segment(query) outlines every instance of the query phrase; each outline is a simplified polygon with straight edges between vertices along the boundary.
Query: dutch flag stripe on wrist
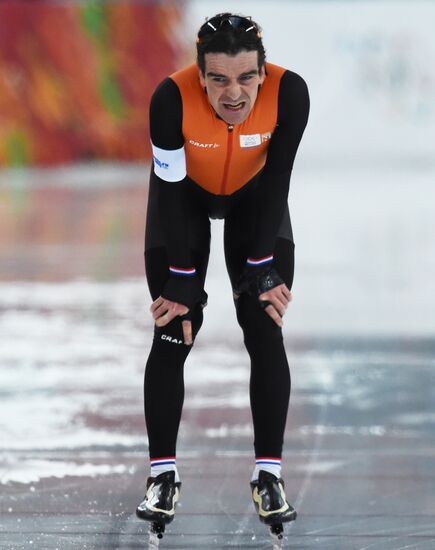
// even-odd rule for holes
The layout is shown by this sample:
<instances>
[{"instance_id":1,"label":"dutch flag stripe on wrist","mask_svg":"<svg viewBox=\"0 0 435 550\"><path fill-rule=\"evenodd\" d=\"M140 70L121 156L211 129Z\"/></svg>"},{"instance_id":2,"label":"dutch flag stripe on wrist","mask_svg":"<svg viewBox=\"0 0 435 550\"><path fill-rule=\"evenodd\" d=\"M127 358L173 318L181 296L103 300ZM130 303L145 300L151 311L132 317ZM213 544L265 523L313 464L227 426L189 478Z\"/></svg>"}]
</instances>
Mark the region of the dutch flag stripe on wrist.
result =
<instances>
[{"instance_id":1,"label":"dutch flag stripe on wrist","mask_svg":"<svg viewBox=\"0 0 435 550\"><path fill-rule=\"evenodd\" d=\"M247 261L247 265L255 266L260 265L266 264L272 262L273 258L273 254L260 258L248 258Z\"/></svg>"},{"instance_id":2,"label":"dutch flag stripe on wrist","mask_svg":"<svg viewBox=\"0 0 435 550\"><path fill-rule=\"evenodd\" d=\"M194 267L190 268L181 268L174 266L169 266L169 269L170 273L180 275L187 276L191 276L196 275L196 270Z\"/></svg>"},{"instance_id":3,"label":"dutch flag stripe on wrist","mask_svg":"<svg viewBox=\"0 0 435 550\"><path fill-rule=\"evenodd\" d=\"M256 460L256 464L268 464L281 466L281 458L265 457L257 457Z\"/></svg>"},{"instance_id":4,"label":"dutch flag stripe on wrist","mask_svg":"<svg viewBox=\"0 0 435 550\"><path fill-rule=\"evenodd\" d=\"M164 458L160 458L150 459L150 462L151 466L163 465L176 464L176 457L162 457Z\"/></svg>"}]
</instances>

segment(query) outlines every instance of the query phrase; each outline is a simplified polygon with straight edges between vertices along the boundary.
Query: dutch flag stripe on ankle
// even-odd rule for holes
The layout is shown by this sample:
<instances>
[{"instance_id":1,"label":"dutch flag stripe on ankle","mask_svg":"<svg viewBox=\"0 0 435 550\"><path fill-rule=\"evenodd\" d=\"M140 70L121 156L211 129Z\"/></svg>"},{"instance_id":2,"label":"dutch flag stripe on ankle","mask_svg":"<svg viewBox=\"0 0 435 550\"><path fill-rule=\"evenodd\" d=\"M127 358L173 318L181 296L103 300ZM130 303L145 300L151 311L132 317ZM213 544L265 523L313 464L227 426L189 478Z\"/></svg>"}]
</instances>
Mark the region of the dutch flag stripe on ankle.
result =
<instances>
[{"instance_id":1,"label":"dutch flag stripe on ankle","mask_svg":"<svg viewBox=\"0 0 435 550\"><path fill-rule=\"evenodd\" d=\"M263 457L259 457L261 458L256 458L256 463L257 465L262 464L271 464L280 466L281 464L281 459L279 458Z\"/></svg>"},{"instance_id":2,"label":"dutch flag stripe on ankle","mask_svg":"<svg viewBox=\"0 0 435 550\"><path fill-rule=\"evenodd\" d=\"M165 465L174 464L175 466L176 461L176 457L162 457L164 458L152 459L150 461L151 466Z\"/></svg>"},{"instance_id":3,"label":"dutch flag stripe on ankle","mask_svg":"<svg viewBox=\"0 0 435 550\"><path fill-rule=\"evenodd\" d=\"M190 268L182 268L174 266L169 266L169 269L170 273L179 275L188 276L192 276L196 274L196 270L194 267Z\"/></svg>"},{"instance_id":4,"label":"dutch flag stripe on ankle","mask_svg":"<svg viewBox=\"0 0 435 550\"><path fill-rule=\"evenodd\" d=\"M247 260L247 264L253 266L261 265L266 264L272 262L273 258L273 254L260 258L248 258Z\"/></svg>"}]
</instances>

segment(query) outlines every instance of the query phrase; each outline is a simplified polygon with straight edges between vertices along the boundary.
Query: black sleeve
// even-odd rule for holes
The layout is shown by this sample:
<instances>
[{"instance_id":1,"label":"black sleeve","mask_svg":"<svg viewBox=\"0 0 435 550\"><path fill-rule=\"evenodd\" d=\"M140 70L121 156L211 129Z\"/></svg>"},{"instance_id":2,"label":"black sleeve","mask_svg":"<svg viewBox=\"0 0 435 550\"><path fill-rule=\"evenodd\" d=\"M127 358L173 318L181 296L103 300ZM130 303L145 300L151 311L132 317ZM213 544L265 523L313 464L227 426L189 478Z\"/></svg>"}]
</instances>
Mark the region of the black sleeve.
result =
<instances>
[{"instance_id":1,"label":"black sleeve","mask_svg":"<svg viewBox=\"0 0 435 550\"><path fill-rule=\"evenodd\" d=\"M269 146L266 163L259 184L259 198L256 225L256 231L252 243L249 257L253 259L268 257L273 253L276 237L284 214L288 196L291 172L296 154L308 119L310 102L307 85L301 76L291 71L286 71L281 78L278 102L278 112L277 125Z\"/></svg>"},{"instance_id":2,"label":"black sleeve","mask_svg":"<svg viewBox=\"0 0 435 550\"><path fill-rule=\"evenodd\" d=\"M159 148L169 150L173 150L181 148L184 144L184 138L182 134L182 102L180 92L178 87L172 79L168 77L161 82L152 95L150 105L150 135L152 143Z\"/></svg>"},{"instance_id":3,"label":"black sleeve","mask_svg":"<svg viewBox=\"0 0 435 550\"><path fill-rule=\"evenodd\" d=\"M158 207L170 265L182 269L189 269L193 267L188 244L188 233L186 191L185 183L186 177L177 182L168 182L155 175L159 188L159 202ZM184 144L184 138L182 132L182 101L178 87L172 79L166 78L156 89L151 99L150 108L150 134L153 145L166 150L173 150L180 149Z\"/></svg>"}]
</instances>

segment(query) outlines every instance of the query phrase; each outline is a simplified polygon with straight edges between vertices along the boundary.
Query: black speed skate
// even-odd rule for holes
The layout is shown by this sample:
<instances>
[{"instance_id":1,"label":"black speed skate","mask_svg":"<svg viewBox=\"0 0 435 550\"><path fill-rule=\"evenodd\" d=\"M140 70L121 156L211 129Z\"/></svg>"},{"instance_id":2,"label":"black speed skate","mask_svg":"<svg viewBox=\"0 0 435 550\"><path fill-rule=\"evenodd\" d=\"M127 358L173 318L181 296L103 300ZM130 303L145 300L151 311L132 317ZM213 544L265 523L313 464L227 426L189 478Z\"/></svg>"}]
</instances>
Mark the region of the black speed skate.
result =
<instances>
[{"instance_id":1,"label":"black speed skate","mask_svg":"<svg viewBox=\"0 0 435 550\"><path fill-rule=\"evenodd\" d=\"M255 508L259 516L260 521L270 526L271 535L279 540L283 539L283 523L294 521L297 515L295 509L287 502L284 490L284 482L283 480L264 470L260 470L259 474L258 481L251 482L252 496Z\"/></svg>"},{"instance_id":2,"label":"black speed skate","mask_svg":"<svg viewBox=\"0 0 435 550\"><path fill-rule=\"evenodd\" d=\"M145 497L136 510L136 515L141 519L151 522L150 529L150 533L154 538L161 539L165 530L165 526L174 520L175 512L175 508L180 496L181 482L175 482L175 471L166 471L156 477L149 477L147 481L147 485Z\"/></svg>"}]
</instances>

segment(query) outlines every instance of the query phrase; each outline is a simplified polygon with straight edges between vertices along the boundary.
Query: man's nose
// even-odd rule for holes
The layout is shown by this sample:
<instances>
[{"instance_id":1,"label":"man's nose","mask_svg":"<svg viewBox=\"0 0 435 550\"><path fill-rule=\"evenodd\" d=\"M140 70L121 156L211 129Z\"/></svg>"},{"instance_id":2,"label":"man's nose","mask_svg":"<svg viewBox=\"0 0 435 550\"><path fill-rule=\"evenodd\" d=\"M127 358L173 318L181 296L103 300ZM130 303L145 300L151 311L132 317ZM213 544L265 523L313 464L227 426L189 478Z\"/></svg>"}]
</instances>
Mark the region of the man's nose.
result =
<instances>
[{"instance_id":1,"label":"man's nose","mask_svg":"<svg viewBox=\"0 0 435 550\"><path fill-rule=\"evenodd\" d=\"M226 95L232 100L236 100L240 98L241 94L241 89L240 85L236 82L232 82L227 86L226 91Z\"/></svg>"}]
</instances>

